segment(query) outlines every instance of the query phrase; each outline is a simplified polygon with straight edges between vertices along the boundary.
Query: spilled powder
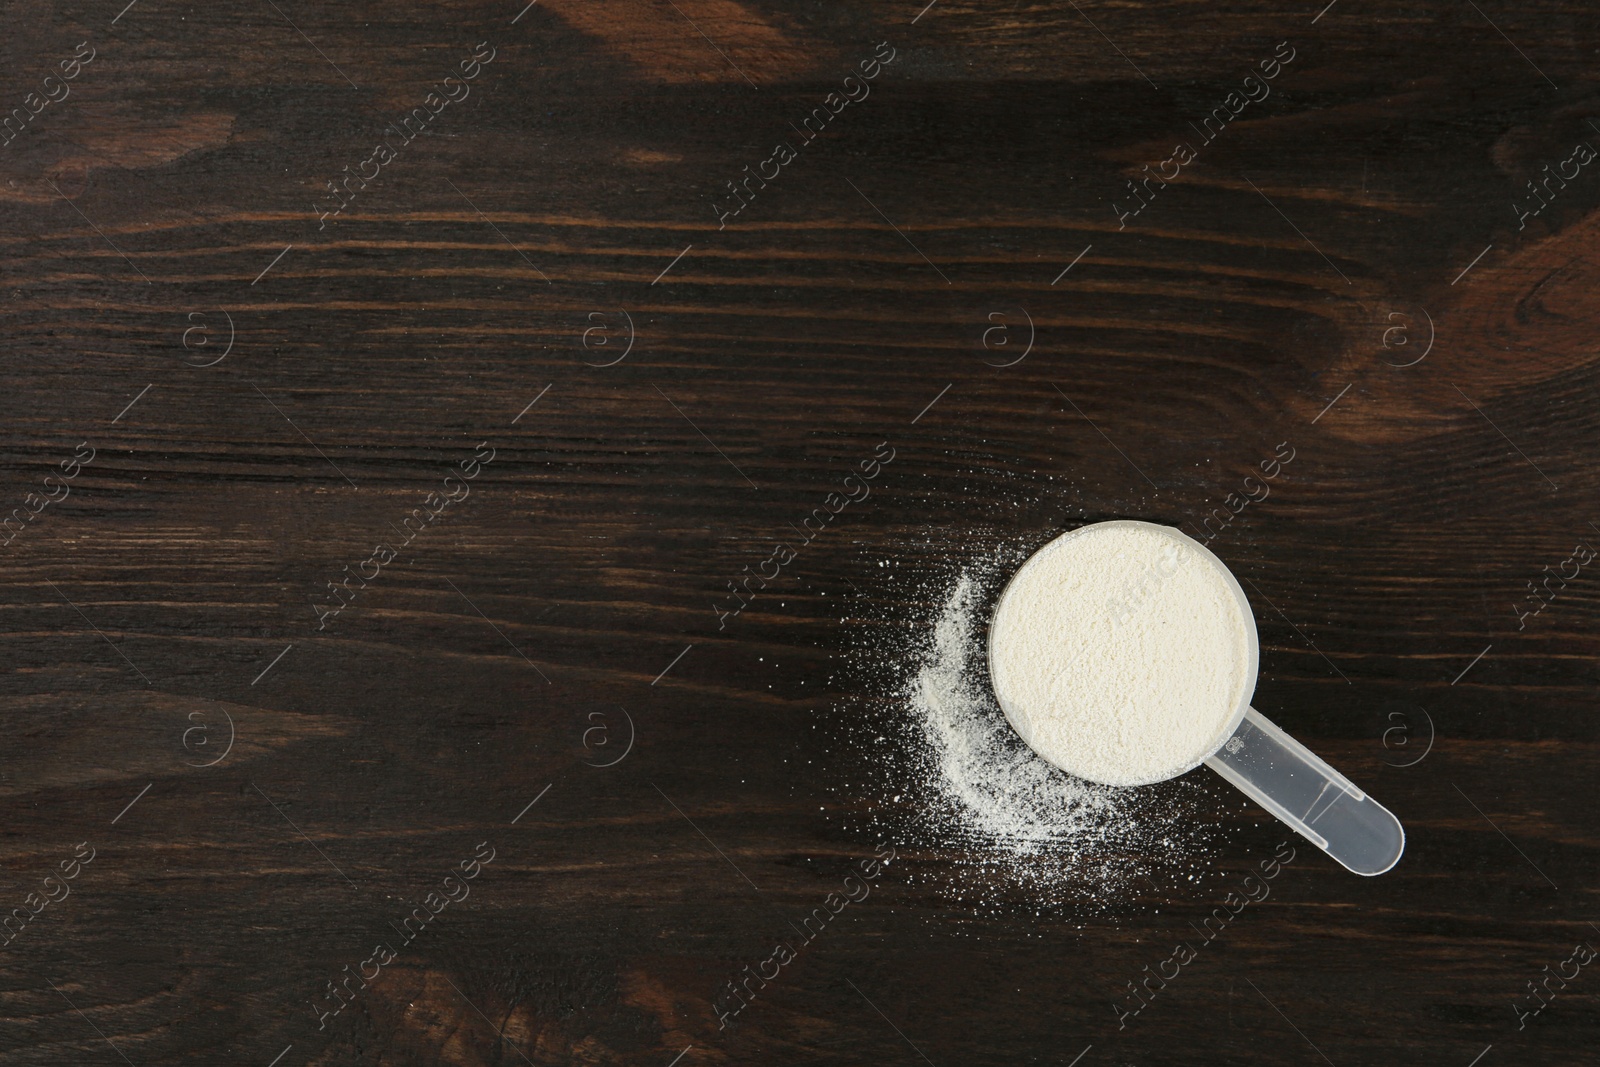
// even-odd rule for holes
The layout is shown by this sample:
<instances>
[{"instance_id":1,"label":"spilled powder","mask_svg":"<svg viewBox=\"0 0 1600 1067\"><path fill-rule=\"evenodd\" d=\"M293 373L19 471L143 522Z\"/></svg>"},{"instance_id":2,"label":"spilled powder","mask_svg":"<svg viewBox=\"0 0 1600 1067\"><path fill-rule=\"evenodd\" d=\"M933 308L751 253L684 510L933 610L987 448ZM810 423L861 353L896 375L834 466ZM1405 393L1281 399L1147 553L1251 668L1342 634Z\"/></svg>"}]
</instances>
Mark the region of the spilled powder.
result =
<instances>
[{"instance_id":1,"label":"spilled powder","mask_svg":"<svg viewBox=\"0 0 1600 1067\"><path fill-rule=\"evenodd\" d=\"M1208 794L1192 781L1177 780L1139 788L1103 787L1068 774L1033 753L1010 726L991 693L985 654L986 623L995 598L1018 558L977 565L940 591L933 617L916 621L898 648L875 647L867 654L880 672L901 664L890 709L905 728L875 739L890 747L876 767L873 831L935 861L916 865L950 897L984 910L1062 908L1084 915L1132 908L1131 901L1159 883L1196 882L1206 869L1213 820L1193 817Z\"/></svg>"},{"instance_id":2,"label":"spilled powder","mask_svg":"<svg viewBox=\"0 0 1600 1067\"><path fill-rule=\"evenodd\" d=\"M926 738L929 759L939 771L936 786L954 813L961 815L966 831L1001 842L1020 854L1033 853L1052 841L1083 831L1102 821L1116 806L1115 794L1056 771L1021 744L1015 743L1006 719L995 715L975 659L981 657L982 645L974 637L977 590L970 578L959 579L934 627L932 643L911 683L910 702Z\"/></svg>"}]
</instances>

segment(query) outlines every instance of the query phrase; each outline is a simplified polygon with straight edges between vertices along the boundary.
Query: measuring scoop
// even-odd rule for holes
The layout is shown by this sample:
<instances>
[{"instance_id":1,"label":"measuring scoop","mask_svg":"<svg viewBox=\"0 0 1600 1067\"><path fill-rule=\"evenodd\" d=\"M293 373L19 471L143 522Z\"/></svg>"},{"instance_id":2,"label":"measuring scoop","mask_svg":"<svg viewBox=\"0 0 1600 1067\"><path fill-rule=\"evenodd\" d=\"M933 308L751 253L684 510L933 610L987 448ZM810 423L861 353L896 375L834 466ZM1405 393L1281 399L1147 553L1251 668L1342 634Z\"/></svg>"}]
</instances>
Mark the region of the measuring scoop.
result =
<instances>
[{"instance_id":1,"label":"measuring scoop","mask_svg":"<svg viewBox=\"0 0 1600 1067\"><path fill-rule=\"evenodd\" d=\"M1175 528L1121 519L1082 527L1049 541L1017 570L999 597L990 624L987 655L997 700L1013 727L1041 757L1072 774L1107 785L1132 786L1168 779L1205 764L1347 869L1371 877L1395 866L1404 850L1405 832L1395 815L1249 705L1258 679L1259 644L1250 603L1236 578L1208 548Z\"/></svg>"}]
</instances>

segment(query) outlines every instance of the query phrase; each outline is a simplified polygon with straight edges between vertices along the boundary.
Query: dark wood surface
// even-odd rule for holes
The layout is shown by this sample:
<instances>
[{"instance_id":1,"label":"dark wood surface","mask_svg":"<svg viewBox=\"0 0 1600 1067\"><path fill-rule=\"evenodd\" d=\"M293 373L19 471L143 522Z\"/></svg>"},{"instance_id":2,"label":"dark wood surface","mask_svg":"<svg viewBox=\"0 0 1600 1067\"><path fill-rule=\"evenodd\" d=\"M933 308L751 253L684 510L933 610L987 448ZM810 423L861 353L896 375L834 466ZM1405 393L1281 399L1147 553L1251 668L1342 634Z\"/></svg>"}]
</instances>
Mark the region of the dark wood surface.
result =
<instances>
[{"instance_id":1,"label":"dark wood surface","mask_svg":"<svg viewBox=\"0 0 1600 1067\"><path fill-rule=\"evenodd\" d=\"M7 508L32 509L83 442L95 455L0 553L6 744L0 748L0 905L17 909L85 841L95 858L2 949L0 1064L703 1064L1591 1064L1600 1053L1600 975L1583 972L1519 1030L1528 984L1599 937L1595 698L1599 579L1586 567L1539 615L1518 620L1531 583L1600 535L1595 487L1600 174L1586 166L1522 227L1530 182L1599 137L1594 9L1583 3L1090 4L782 5L762 0L550 0L524 5L96 2L11 4L0 19L0 105L19 108L86 41L95 58L0 151L5 319L0 449ZM1260 708L1394 808L1410 837L1397 870L1361 880L1309 848L1125 1030L1111 1004L1289 834L1202 769L1194 818L1215 828L1192 883L1148 856L1143 889L1107 906L1048 901L986 873L881 787L897 754L858 750L867 734L906 741L909 712L892 689L954 576L1088 520L1128 516L1196 528L1285 440L1294 465L1211 544L1260 594ZM710 1005L884 840L898 851L887 873L725 1030ZM869 500L850 506L725 630L712 604L882 441L896 450ZM496 854L471 887L322 1030L312 1003L482 841ZM886 40L894 61L724 229L711 205ZM318 228L326 182L371 156L377 137L487 41L494 59L341 213ZM1127 187L1287 40L1294 61L1124 227ZM484 441L495 459L321 631L315 605Z\"/></svg>"}]
</instances>

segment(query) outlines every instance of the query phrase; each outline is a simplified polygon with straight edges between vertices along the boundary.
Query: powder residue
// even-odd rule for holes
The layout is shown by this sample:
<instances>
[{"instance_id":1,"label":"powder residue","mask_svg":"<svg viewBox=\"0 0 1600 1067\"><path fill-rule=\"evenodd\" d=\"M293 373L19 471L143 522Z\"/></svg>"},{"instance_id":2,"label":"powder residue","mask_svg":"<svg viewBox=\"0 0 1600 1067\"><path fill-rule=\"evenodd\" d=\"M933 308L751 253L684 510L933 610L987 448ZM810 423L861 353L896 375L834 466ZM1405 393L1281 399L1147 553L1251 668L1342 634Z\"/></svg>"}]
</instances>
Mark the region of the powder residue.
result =
<instances>
[{"instance_id":1,"label":"powder residue","mask_svg":"<svg viewBox=\"0 0 1600 1067\"><path fill-rule=\"evenodd\" d=\"M1004 718L993 714L994 706L973 660L982 653L973 633L977 589L970 578L960 579L934 628L932 647L912 681L910 698L938 767L940 788L966 815L966 829L1003 842L1021 854L1037 851L1042 845L1102 820L1117 803L1112 791L1062 775L1017 742Z\"/></svg>"},{"instance_id":2,"label":"powder residue","mask_svg":"<svg viewBox=\"0 0 1600 1067\"><path fill-rule=\"evenodd\" d=\"M1165 882L1196 879L1210 833L1207 821L1192 819L1201 793L1191 782L1169 782L1134 790L1100 786L1063 772L1031 751L1008 723L990 691L984 641L984 619L1004 576L990 563L960 575L941 597L937 615L913 628L909 647L872 650L880 671L886 658L910 664L900 679L898 708L909 717L878 788L885 791L873 817L878 832L917 847L956 868L945 882L952 895L987 908L1079 905L1096 912L1125 907L1155 878ZM945 863L924 866L938 880Z\"/></svg>"}]
</instances>

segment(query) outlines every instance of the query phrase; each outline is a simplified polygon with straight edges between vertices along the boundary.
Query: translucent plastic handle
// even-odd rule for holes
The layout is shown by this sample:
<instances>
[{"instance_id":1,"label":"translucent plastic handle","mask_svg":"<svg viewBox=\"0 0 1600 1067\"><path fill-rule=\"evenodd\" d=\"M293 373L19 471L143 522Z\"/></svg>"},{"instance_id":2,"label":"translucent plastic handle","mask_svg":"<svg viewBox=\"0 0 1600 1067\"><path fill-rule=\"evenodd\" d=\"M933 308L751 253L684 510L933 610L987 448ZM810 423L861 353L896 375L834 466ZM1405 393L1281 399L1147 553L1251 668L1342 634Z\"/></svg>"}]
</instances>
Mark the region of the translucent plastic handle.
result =
<instances>
[{"instance_id":1,"label":"translucent plastic handle","mask_svg":"<svg viewBox=\"0 0 1600 1067\"><path fill-rule=\"evenodd\" d=\"M1253 708L1248 708L1239 728L1205 763L1217 773L1355 874L1374 876L1390 870L1402 856L1405 838L1403 828L1395 816Z\"/></svg>"}]
</instances>

